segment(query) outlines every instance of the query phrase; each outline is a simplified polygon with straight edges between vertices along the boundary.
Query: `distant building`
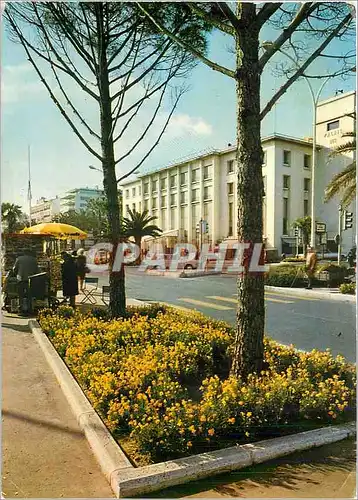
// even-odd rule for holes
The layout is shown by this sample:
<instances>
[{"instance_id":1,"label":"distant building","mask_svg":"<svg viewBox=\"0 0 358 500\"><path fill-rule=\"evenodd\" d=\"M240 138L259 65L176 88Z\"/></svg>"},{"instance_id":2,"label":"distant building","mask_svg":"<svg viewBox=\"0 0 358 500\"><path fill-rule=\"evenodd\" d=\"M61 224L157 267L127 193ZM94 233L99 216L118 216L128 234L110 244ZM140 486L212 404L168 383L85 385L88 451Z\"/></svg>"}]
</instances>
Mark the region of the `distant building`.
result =
<instances>
[{"instance_id":1,"label":"distant building","mask_svg":"<svg viewBox=\"0 0 358 500\"><path fill-rule=\"evenodd\" d=\"M148 210L150 214L156 217L156 223L164 231L160 242L170 249L178 242L187 242L198 244L197 225L201 218L209 223L203 240L214 245L222 241L236 240L237 204L236 146L222 150L216 150L152 172L137 175L137 179L122 184L123 206L124 216L128 213L128 208L140 211ZM295 219L311 214L312 138L301 139L275 134L262 139L264 158L262 170L265 194L263 210L263 237L268 249L276 249L278 253L295 253L295 240L292 224ZM326 223L328 248L334 249L334 238L338 231L338 211L339 199L324 204L324 190L332 176L351 161L352 155L329 160L329 152L344 140L343 133L354 130L355 92L350 92L319 103L317 113L317 160L315 172L315 209L317 221ZM343 252L348 251L354 243L355 223L353 229L343 233ZM355 212L353 205L350 211Z\"/></svg>"},{"instance_id":2,"label":"distant building","mask_svg":"<svg viewBox=\"0 0 358 500\"><path fill-rule=\"evenodd\" d=\"M83 188L79 188L68 191L62 196L56 196L56 198L48 199L43 197L38 200L36 204L31 207L31 219L37 223L52 221L58 213L65 213L71 210L75 210L78 211L86 209L89 200L104 197L104 191L97 189Z\"/></svg>"},{"instance_id":3,"label":"distant building","mask_svg":"<svg viewBox=\"0 0 358 500\"><path fill-rule=\"evenodd\" d=\"M58 197L51 199L46 199L43 197L38 200L36 204L31 207L31 218L36 224L44 222L51 222L56 215L60 213L60 200Z\"/></svg>"},{"instance_id":4,"label":"distant building","mask_svg":"<svg viewBox=\"0 0 358 500\"><path fill-rule=\"evenodd\" d=\"M104 196L103 190L86 188L77 188L66 192L63 196L60 197L60 212L63 213L73 210L78 211L87 209L86 208L89 200L96 199L100 198Z\"/></svg>"}]
</instances>

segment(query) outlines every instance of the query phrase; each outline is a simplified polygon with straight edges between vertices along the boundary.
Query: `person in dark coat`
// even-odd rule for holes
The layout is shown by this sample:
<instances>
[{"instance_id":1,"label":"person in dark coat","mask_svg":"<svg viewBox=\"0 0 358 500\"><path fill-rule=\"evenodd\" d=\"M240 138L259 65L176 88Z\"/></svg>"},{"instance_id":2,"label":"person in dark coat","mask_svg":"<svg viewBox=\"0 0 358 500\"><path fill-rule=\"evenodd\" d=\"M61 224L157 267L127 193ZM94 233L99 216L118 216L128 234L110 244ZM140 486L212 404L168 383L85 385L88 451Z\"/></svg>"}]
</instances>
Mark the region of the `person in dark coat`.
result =
<instances>
[{"instance_id":1,"label":"person in dark coat","mask_svg":"<svg viewBox=\"0 0 358 500\"><path fill-rule=\"evenodd\" d=\"M79 287L82 292L83 288L85 276L88 271L86 263L86 257L84 253L84 249L80 248L77 253L76 263L77 267L77 274L79 282Z\"/></svg>"},{"instance_id":2,"label":"person in dark coat","mask_svg":"<svg viewBox=\"0 0 358 500\"><path fill-rule=\"evenodd\" d=\"M63 260L62 267L62 281L63 297L69 298L71 307L75 307L75 298L79 293L77 275L77 270L76 263L72 256L66 252L62 252L61 257L62 255Z\"/></svg>"}]
</instances>

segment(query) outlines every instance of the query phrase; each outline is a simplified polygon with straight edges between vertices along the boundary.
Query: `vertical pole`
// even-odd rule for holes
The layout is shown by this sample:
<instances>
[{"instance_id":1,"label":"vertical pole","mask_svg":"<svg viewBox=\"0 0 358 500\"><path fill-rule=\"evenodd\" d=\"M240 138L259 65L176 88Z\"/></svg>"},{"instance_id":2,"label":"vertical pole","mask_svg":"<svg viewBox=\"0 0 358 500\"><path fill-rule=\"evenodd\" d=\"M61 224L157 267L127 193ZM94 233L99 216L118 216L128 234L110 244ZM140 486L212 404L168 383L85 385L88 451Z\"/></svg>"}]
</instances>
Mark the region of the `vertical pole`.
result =
<instances>
[{"instance_id":1,"label":"vertical pole","mask_svg":"<svg viewBox=\"0 0 358 500\"><path fill-rule=\"evenodd\" d=\"M29 224L31 227L31 203L32 199L31 186L31 170L30 151L30 145L28 145L28 193L29 213Z\"/></svg>"},{"instance_id":2,"label":"vertical pole","mask_svg":"<svg viewBox=\"0 0 358 500\"><path fill-rule=\"evenodd\" d=\"M312 160L311 183L311 239L310 237L312 247L315 247L315 179L316 157L316 121L317 105L317 101L313 98L313 143Z\"/></svg>"},{"instance_id":3,"label":"vertical pole","mask_svg":"<svg viewBox=\"0 0 358 500\"><path fill-rule=\"evenodd\" d=\"M342 225L342 207L340 204L338 208L339 212L338 231L339 240L338 243L338 256L337 260L338 266L340 265L341 257L341 243Z\"/></svg>"}]
</instances>

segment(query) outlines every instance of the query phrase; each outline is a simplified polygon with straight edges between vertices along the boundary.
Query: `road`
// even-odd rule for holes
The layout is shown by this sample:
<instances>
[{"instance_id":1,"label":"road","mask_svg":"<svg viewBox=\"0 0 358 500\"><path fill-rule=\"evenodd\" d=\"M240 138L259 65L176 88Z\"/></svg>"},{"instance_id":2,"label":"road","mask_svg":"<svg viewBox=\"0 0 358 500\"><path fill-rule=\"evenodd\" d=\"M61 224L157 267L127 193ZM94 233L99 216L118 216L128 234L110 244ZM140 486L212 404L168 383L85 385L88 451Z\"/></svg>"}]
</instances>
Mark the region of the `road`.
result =
<instances>
[{"instance_id":1,"label":"road","mask_svg":"<svg viewBox=\"0 0 358 500\"><path fill-rule=\"evenodd\" d=\"M282 292L269 292L265 293L266 311L266 334L285 345L293 344L299 349L306 350L330 348L333 355L342 354L348 361L356 362L356 349L355 328L356 316L354 303L306 297L295 297L287 291ZM140 274L134 269L127 268L126 275L126 292L128 297L146 301L159 301L185 309L196 309L211 317L224 320L232 324L235 324L236 306L236 279L232 276L210 276L180 279ZM108 277L101 277L99 281L100 286L108 283Z\"/></svg>"}]
</instances>

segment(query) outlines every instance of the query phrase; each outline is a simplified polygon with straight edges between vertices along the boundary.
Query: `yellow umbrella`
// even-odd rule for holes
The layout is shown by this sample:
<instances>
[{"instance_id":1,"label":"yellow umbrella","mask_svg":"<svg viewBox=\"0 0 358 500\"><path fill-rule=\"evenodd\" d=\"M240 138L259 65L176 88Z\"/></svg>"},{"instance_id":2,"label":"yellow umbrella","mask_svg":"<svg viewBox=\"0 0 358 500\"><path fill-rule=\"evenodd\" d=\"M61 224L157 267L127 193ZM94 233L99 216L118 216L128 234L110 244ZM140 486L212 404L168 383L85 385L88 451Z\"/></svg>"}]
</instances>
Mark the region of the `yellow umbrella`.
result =
<instances>
[{"instance_id":1,"label":"yellow umbrella","mask_svg":"<svg viewBox=\"0 0 358 500\"><path fill-rule=\"evenodd\" d=\"M43 223L33 226L22 229L21 233L26 234L31 234L48 235L53 236L60 239L84 239L87 237L87 233L74 226L62 223Z\"/></svg>"}]
</instances>

